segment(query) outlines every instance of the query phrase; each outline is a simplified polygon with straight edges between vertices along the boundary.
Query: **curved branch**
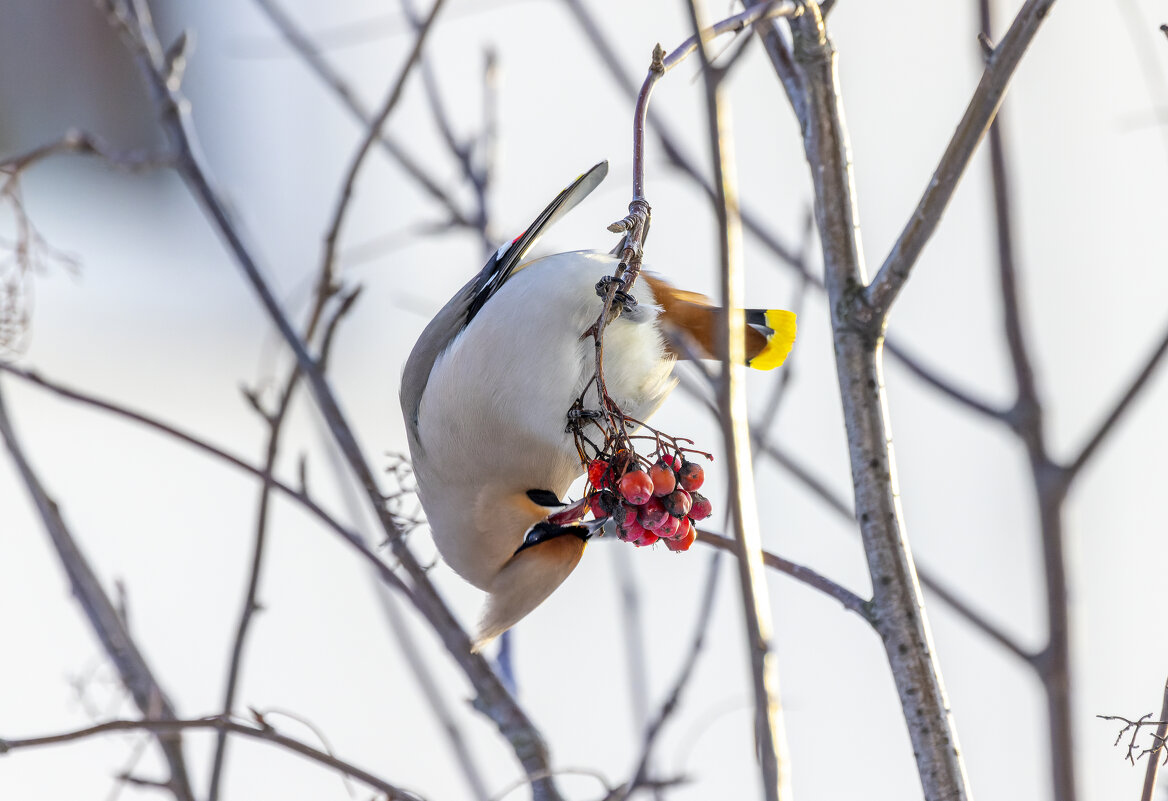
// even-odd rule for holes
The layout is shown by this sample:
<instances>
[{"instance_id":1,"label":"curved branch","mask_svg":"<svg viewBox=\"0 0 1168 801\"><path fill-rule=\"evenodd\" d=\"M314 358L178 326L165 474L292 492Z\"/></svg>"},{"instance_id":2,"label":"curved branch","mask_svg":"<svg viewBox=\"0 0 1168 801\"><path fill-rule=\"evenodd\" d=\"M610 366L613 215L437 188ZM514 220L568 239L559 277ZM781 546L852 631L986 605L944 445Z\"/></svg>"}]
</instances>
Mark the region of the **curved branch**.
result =
<instances>
[{"instance_id":1,"label":"curved branch","mask_svg":"<svg viewBox=\"0 0 1168 801\"><path fill-rule=\"evenodd\" d=\"M273 744L351 777L383 793L392 801L424 801L420 796L400 788L367 771L300 741L280 734L268 725L256 726L247 725L223 716L212 716L198 719L172 719L112 720L68 732L21 739L0 739L0 756L17 750L71 742L110 732L127 731L149 731L159 735L168 734L173 735L186 730L199 729L211 729L228 732Z\"/></svg>"},{"instance_id":2,"label":"curved branch","mask_svg":"<svg viewBox=\"0 0 1168 801\"><path fill-rule=\"evenodd\" d=\"M811 569L764 550L761 555L766 566L783 573L827 595L837 601L846 609L855 613L871 625L873 621L869 602L842 586ZM727 537L703 530L698 530L698 540L719 549L738 555L741 551L736 541Z\"/></svg>"}]
</instances>

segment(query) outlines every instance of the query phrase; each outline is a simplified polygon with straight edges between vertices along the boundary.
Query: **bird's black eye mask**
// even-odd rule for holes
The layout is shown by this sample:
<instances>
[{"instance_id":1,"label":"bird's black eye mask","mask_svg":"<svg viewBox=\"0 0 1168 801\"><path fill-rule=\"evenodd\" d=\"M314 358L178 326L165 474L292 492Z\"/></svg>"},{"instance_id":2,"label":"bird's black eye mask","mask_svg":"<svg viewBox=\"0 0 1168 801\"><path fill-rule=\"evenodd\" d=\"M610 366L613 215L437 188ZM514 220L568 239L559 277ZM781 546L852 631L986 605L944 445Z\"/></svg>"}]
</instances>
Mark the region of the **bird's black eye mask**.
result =
<instances>
[{"instance_id":1,"label":"bird's black eye mask","mask_svg":"<svg viewBox=\"0 0 1168 801\"><path fill-rule=\"evenodd\" d=\"M526 493L529 499L540 506L549 507L562 507L567 505L565 502L561 501L557 495L549 490L541 489L529 489Z\"/></svg>"},{"instance_id":2,"label":"bird's black eye mask","mask_svg":"<svg viewBox=\"0 0 1168 801\"><path fill-rule=\"evenodd\" d=\"M574 525L564 526L555 524L548 521L539 521L527 533L523 542L513 555L517 555L526 549L558 537L567 535L574 536L585 542L593 535L589 527L582 525Z\"/></svg>"}]
</instances>

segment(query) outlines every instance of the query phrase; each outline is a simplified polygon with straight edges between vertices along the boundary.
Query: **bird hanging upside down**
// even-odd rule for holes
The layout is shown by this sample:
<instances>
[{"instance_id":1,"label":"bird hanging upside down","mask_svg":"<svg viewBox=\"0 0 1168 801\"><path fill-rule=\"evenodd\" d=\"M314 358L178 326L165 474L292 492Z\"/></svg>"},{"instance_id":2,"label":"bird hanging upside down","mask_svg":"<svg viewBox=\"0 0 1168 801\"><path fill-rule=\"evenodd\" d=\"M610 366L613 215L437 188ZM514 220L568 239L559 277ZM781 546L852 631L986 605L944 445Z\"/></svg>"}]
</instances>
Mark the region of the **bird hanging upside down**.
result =
<instances>
[{"instance_id":1,"label":"bird hanging upside down","mask_svg":"<svg viewBox=\"0 0 1168 801\"><path fill-rule=\"evenodd\" d=\"M459 575L488 594L474 645L475 650L516 623L551 594L573 570L598 523L560 523L556 519L562 499L583 470L566 415L595 374L595 352L590 330L602 309L596 282L616 270L616 256L590 251L561 253L521 263L546 228L589 194L607 175L607 162L601 162L560 193L523 234L498 250L478 275L458 291L423 331L405 365L400 396L419 495L440 554ZM722 310L702 295L679 290L647 271L629 291L636 303L606 326L604 337L604 373L608 394L629 417L645 422L677 383L670 374L679 352L669 344L681 338L712 358ZM782 364L795 338L795 314L777 310L747 310L746 348L749 366L767 370Z\"/></svg>"}]
</instances>

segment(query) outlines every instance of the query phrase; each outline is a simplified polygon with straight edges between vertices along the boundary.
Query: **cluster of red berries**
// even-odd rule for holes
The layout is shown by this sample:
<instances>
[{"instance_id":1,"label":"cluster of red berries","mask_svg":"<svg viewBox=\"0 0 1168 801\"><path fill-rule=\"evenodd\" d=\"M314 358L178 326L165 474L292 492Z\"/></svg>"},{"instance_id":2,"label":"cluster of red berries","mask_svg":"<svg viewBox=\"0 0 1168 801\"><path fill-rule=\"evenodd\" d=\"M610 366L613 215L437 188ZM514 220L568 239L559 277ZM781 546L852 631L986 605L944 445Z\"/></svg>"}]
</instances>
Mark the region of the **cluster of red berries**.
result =
<instances>
[{"instance_id":1,"label":"cluster of red berries","mask_svg":"<svg viewBox=\"0 0 1168 801\"><path fill-rule=\"evenodd\" d=\"M625 450L612 457L599 457L590 462L587 473L590 484L596 491L589 496L589 508L596 519L614 518L619 538L641 547L650 545L661 539L671 551L687 551L696 539L695 523L710 516L713 507L708 499L696 491L704 483L704 470L700 465L684 460L680 454L663 455L647 471Z\"/></svg>"}]
</instances>

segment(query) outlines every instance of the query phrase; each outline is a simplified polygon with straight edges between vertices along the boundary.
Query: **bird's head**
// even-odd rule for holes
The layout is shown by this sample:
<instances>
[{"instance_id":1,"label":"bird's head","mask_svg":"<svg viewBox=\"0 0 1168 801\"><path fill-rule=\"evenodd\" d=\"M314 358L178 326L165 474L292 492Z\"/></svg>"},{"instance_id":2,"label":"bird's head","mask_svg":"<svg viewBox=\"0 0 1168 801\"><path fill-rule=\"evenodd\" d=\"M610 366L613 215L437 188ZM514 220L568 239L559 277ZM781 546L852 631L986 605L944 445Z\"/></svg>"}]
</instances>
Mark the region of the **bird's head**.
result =
<instances>
[{"instance_id":1,"label":"bird's head","mask_svg":"<svg viewBox=\"0 0 1168 801\"><path fill-rule=\"evenodd\" d=\"M487 588L488 594L473 647L475 651L512 626L543 602L570 574L581 558L587 541L601 526L603 522L556 522L570 519L572 513L561 511L535 523L527 530L519 547L498 572Z\"/></svg>"}]
</instances>

